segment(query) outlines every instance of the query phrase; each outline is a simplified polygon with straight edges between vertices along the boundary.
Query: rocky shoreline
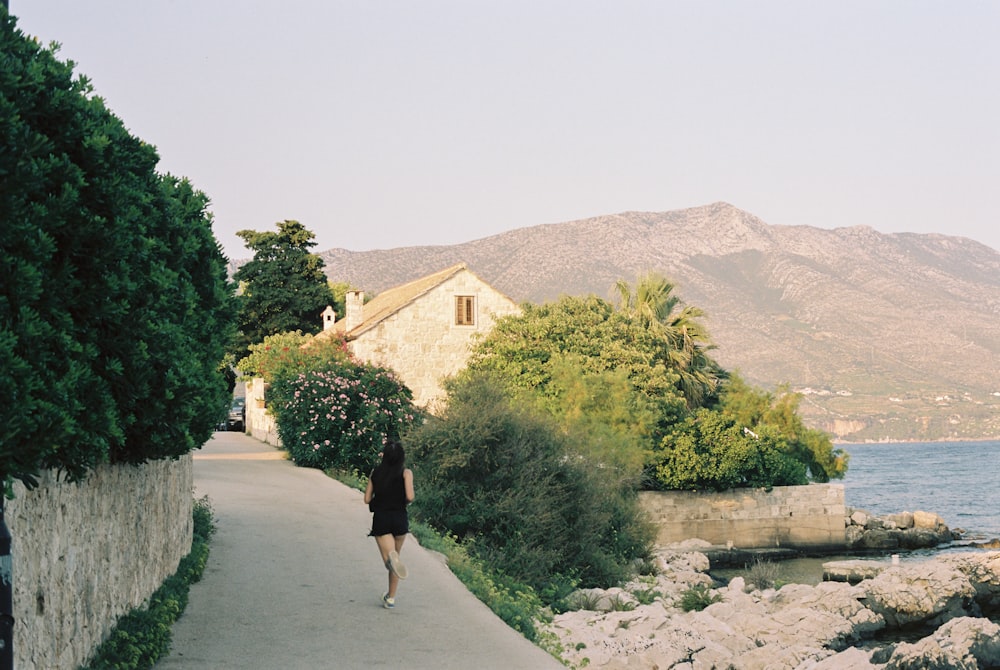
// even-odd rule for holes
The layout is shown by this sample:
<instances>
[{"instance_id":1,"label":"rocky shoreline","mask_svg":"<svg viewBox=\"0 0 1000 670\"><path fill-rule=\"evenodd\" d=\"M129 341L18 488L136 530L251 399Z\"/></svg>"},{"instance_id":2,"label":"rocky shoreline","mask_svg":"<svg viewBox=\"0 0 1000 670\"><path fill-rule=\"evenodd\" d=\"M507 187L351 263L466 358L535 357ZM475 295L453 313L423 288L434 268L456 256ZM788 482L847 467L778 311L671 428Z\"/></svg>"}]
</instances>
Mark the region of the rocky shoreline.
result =
<instances>
[{"instance_id":1,"label":"rocky shoreline","mask_svg":"<svg viewBox=\"0 0 1000 670\"><path fill-rule=\"evenodd\" d=\"M842 668L913 669L1000 668L1000 626L995 621L1000 613L1000 552L977 550L941 554L920 562L859 561L878 568L844 581L824 581L814 586L797 584L765 588L750 583L754 571L722 585L709 574L711 564L708 554L719 550L700 540L659 548L655 555L656 574L640 577L618 589L577 591L569 597L570 610L555 616L547 631L562 643L564 661L572 668L695 670L703 668L829 670ZM877 537L895 537L900 549L907 529L926 528L930 520L909 526L906 517L892 529L882 519L868 530L887 531ZM942 533L936 520L931 531ZM857 526L869 526L870 518Z\"/></svg>"}]
</instances>

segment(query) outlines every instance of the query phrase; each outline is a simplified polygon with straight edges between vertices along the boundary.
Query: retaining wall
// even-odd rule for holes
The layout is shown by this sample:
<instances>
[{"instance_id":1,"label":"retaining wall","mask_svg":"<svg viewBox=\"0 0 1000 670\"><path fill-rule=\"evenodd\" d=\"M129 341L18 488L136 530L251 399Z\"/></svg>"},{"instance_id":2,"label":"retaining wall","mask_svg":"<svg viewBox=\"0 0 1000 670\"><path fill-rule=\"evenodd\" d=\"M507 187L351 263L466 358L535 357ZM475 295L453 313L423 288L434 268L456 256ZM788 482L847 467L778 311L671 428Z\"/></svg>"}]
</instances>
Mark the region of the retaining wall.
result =
<instances>
[{"instance_id":1,"label":"retaining wall","mask_svg":"<svg viewBox=\"0 0 1000 670\"><path fill-rule=\"evenodd\" d=\"M715 545L729 545L740 549L775 547L821 550L842 549L846 546L844 485L840 484L812 484L804 486L774 487L770 489L740 489L722 492L695 492L677 491L640 493L640 502L658 529L657 543L663 545L698 537Z\"/></svg>"},{"instance_id":2,"label":"retaining wall","mask_svg":"<svg viewBox=\"0 0 1000 670\"><path fill-rule=\"evenodd\" d=\"M85 481L72 484L57 480L53 472L42 473L39 487L28 492L19 482L14 485L15 499L6 502L6 521L12 537L15 668L19 669L74 670L87 661L124 613L144 603L166 578L176 572L180 559L190 551L193 527L191 514L193 483L192 458L189 454L177 460L157 461L138 466L99 466Z\"/></svg>"}]
</instances>

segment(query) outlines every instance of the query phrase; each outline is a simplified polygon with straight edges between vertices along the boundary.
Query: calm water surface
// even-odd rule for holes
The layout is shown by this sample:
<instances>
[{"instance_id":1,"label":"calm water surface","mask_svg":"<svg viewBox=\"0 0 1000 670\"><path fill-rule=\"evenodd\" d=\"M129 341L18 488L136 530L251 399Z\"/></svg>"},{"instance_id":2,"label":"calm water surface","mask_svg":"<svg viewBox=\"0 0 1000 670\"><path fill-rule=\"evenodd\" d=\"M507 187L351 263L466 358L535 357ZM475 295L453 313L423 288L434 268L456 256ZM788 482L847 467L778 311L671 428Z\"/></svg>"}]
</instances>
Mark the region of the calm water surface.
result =
<instances>
[{"instance_id":1,"label":"calm water surface","mask_svg":"<svg viewBox=\"0 0 1000 670\"><path fill-rule=\"evenodd\" d=\"M963 542L956 543L952 550L960 550L964 541L1000 538L1000 440L980 442L848 444L838 445L850 454L849 470L844 480L846 506L879 515L920 510L939 514L952 530L964 530ZM854 555L794 559L780 562L780 578L786 582L813 584L822 581L822 562L859 557ZM936 550L921 550L901 555L903 562L926 560ZM743 574L743 570L721 569L711 573L725 580ZM890 560L889 556L864 556L870 560Z\"/></svg>"},{"instance_id":2,"label":"calm water surface","mask_svg":"<svg viewBox=\"0 0 1000 670\"><path fill-rule=\"evenodd\" d=\"M868 511L877 515L920 510L939 514L950 528L966 530L966 537L1000 538L1000 441L974 442L855 444L839 445L850 454L849 469L844 481L846 506Z\"/></svg>"}]
</instances>

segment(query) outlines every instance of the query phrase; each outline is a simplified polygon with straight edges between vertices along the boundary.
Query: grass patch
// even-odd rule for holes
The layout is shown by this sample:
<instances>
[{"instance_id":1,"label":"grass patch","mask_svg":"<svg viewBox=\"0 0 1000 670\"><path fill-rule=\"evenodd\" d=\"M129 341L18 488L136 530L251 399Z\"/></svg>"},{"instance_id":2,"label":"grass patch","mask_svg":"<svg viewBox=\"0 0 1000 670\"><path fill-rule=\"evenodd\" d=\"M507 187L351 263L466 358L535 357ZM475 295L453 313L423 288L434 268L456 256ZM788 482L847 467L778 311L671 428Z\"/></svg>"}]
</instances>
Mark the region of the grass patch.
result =
<instances>
[{"instance_id":1,"label":"grass patch","mask_svg":"<svg viewBox=\"0 0 1000 670\"><path fill-rule=\"evenodd\" d=\"M652 588L646 588L644 589L639 589L632 592L633 598L634 596L640 605L651 605L657 598L662 597L662 593L659 591Z\"/></svg>"},{"instance_id":2,"label":"grass patch","mask_svg":"<svg viewBox=\"0 0 1000 670\"><path fill-rule=\"evenodd\" d=\"M752 585L759 590L763 590L779 586L779 566L773 562L762 559L759 556L754 558L753 562L748 566L745 578L748 585Z\"/></svg>"},{"instance_id":3,"label":"grass patch","mask_svg":"<svg viewBox=\"0 0 1000 670\"><path fill-rule=\"evenodd\" d=\"M166 579L159 589L152 594L146 607L133 609L119 619L113 632L97 649L88 664L80 670L116 670L151 669L169 650L172 624L180 617L186 607L190 585L200 580L209 556L209 541L215 531L214 514L207 496L193 502L193 539L190 553L181 560L174 575Z\"/></svg>"},{"instance_id":4,"label":"grass patch","mask_svg":"<svg viewBox=\"0 0 1000 670\"><path fill-rule=\"evenodd\" d=\"M711 587L705 584L698 584L686 590L681 596L678 606L685 612L696 611L701 611L713 603L721 601L721 595L712 592Z\"/></svg>"},{"instance_id":5,"label":"grass patch","mask_svg":"<svg viewBox=\"0 0 1000 670\"><path fill-rule=\"evenodd\" d=\"M411 522L411 531L423 547L444 554L450 569L468 589L510 626L537 644L539 636L536 621L549 619L540 598L530 586L518 583L502 574L490 570L466 551L453 537L443 535L421 522Z\"/></svg>"},{"instance_id":6,"label":"grass patch","mask_svg":"<svg viewBox=\"0 0 1000 670\"><path fill-rule=\"evenodd\" d=\"M339 469L328 469L324 471L327 476L340 482L351 488L364 492L367 486L368 477L355 470L350 471Z\"/></svg>"}]
</instances>

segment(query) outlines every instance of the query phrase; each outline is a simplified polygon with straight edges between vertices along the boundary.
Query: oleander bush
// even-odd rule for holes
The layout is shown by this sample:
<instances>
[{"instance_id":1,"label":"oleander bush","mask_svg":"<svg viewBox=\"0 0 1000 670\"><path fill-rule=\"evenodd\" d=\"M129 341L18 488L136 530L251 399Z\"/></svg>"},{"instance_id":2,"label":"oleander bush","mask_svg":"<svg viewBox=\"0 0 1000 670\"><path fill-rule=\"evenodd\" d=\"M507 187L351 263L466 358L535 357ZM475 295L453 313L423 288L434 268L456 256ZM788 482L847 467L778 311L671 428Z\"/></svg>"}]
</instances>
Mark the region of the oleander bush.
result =
<instances>
[{"instance_id":1,"label":"oleander bush","mask_svg":"<svg viewBox=\"0 0 1000 670\"><path fill-rule=\"evenodd\" d=\"M378 455L389 437L401 437L420 416L412 401L412 393L390 370L345 359L332 359L315 368L276 376L268 392L282 444L297 465L325 470L330 469L368 473L378 462Z\"/></svg>"}]
</instances>

